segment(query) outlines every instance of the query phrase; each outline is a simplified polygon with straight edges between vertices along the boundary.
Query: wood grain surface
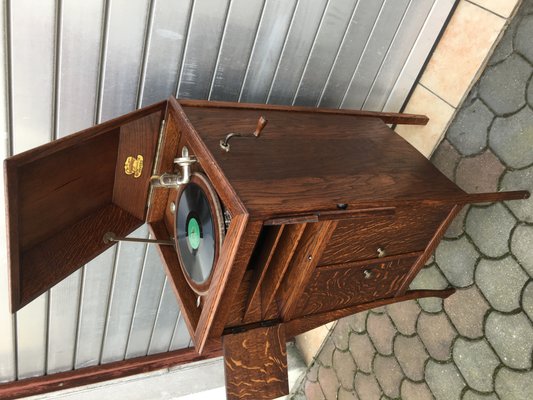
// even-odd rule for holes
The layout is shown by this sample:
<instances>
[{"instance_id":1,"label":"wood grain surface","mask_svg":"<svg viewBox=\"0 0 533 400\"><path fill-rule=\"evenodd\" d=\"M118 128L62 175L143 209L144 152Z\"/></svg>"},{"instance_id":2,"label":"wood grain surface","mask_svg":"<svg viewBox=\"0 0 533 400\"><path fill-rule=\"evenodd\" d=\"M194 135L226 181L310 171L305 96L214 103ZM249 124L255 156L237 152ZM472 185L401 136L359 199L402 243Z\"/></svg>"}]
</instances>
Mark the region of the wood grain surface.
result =
<instances>
[{"instance_id":1,"label":"wood grain surface","mask_svg":"<svg viewBox=\"0 0 533 400\"><path fill-rule=\"evenodd\" d=\"M296 336L305 332L341 318L371 309L391 304L420 298L433 297L446 298L455 293L455 289L451 288L442 290L414 290L406 292L403 296L391 297L375 300L365 303L352 305L347 307L319 313L300 317L284 323L287 337L290 338Z\"/></svg>"},{"instance_id":2,"label":"wood grain surface","mask_svg":"<svg viewBox=\"0 0 533 400\"><path fill-rule=\"evenodd\" d=\"M111 231L120 236L126 236L142 225L143 221L138 219L115 205L109 204L99 209L55 235L43 241L23 253L21 257L20 280L21 297L17 307L23 306L75 271L113 245L112 243L106 245L103 241L104 234Z\"/></svg>"},{"instance_id":3,"label":"wood grain surface","mask_svg":"<svg viewBox=\"0 0 533 400\"><path fill-rule=\"evenodd\" d=\"M123 125L120 129L120 137L115 168L113 192L113 203L140 219L145 220L148 200L149 188L155 160L160 127L163 115L162 113L154 113ZM136 178L132 175L126 175L124 168L125 161L129 156L136 157L140 155L144 158L141 176Z\"/></svg>"},{"instance_id":4,"label":"wood grain surface","mask_svg":"<svg viewBox=\"0 0 533 400\"><path fill-rule=\"evenodd\" d=\"M225 109L187 106L183 108L183 113L204 144L212 160L218 167L248 211L253 216L260 216L266 219L281 215L307 214L311 211L337 211L337 204L346 204L348 210L370 205L374 207L396 205L400 202L418 200L449 201L465 193L450 181L407 142L391 130L378 118L336 115L242 109ZM269 122L259 138L233 138L230 152L223 151L218 143L229 132L247 133L254 130L258 119L262 114Z\"/></svg>"},{"instance_id":5,"label":"wood grain surface","mask_svg":"<svg viewBox=\"0 0 533 400\"><path fill-rule=\"evenodd\" d=\"M218 101L194 100L186 99L178 99L179 103L183 106L196 107L223 108L230 109L239 109L243 108L257 110L272 110L289 112L308 113L317 113L335 115L345 115L371 117L380 118L385 124L399 124L426 125L429 120L428 116L415 114L376 112L372 111L343 109L321 108L297 106L289 106L269 104L245 103Z\"/></svg>"},{"instance_id":6,"label":"wood grain surface","mask_svg":"<svg viewBox=\"0 0 533 400\"><path fill-rule=\"evenodd\" d=\"M244 297L246 297L246 305L245 318L255 314L255 310L259 309L259 315L261 315L261 290L267 271L284 229L282 224L277 226L264 226L258 239L256 247L251 257L250 263L248 267L251 268L253 276L248 292L244 293ZM255 317L251 317L253 321Z\"/></svg>"},{"instance_id":7,"label":"wood grain surface","mask_svg":"<svg viewBox=\"0 0 533 400\"><path fill-rule=\"evenodd\" d=\"M438 244L444 235L447 229L462 208L462 205L455 205L449 212L445 219L441 223L437 229L423 252L418 258L406 275L405 279L397 290L396 296L401 296L406 292L410 284L414 279L418 273L426 263L429 258L434 252Z\"/></svg>"},{"instance_id":8,"label":"wood grain surface","mask_svg":"<svg viewBox=\"0 0 533 400\"><path fill-rule=\"evenodd\" d=\"M283 320L291 320L296 311L297 305L313 274L320 258L334 231L338 221L325 221L319 223L307 224L289 265L287 272L283 277L282 283L276 295L278 302L281 306L281 315Z\"/></svg>"},{"instance_id":9,"label":"wood grain surface","mask_svg":"<svg viewBox=\"0 0 533 400\"><path fill-rule=\"evenodd\" d=\"M352 219L340 221L320 260L319 265L336 264L368 259L378 258L378 248L382 249L388 255L397 255L417 251L423 251L426 247L436 230L449 213L451 207L420 206L416 207L397 207L394 215L370 215L365 219Z\"/></svg>"},{"instance_id":10,"label":"wood grain surface","mask_svg":"<svg viewBox=\"0 0 533 400\"><path fill-rule=\"evenodd\" d=\"M189 334L193 337L199 321L201 310L197 305L197 296L189 286L180 265L176 250L173 246L156 245L164 268L177 300L185 322L189 331ZM167 240L172 237L171 233L167 230L163 221L149 223L150 230L154 238L160 240Z\"/></svg>"},{"instance_id":11,"label":"wood grain surface","mask_svg":"<svg viewBox=\"0 0 533 400\"><path fill-rule=\"evenodd\" d=\"M14 312L109 247L103 243L101 234L114 230L117 235L126 235L139 226L143 219L147 191L133 192L129 196L144 198L131 207L125 202L118 202L128 210L122 212L112 209L117 162L124 172L124 161L117 161L121 139L128 141L135 137L134 143L146 143L142 136L157 138L158 128L141 121L156 121L162 114L166 101L129 114L16 155L5 160L9 261L10 266L11 308ZM121 127L131 123L144 125L140 129L129 130L131 134L121 134ZM90 219L104 218L99 222ZM116 217L125 219L117 222ZM147 160L151 163L152 154Z\"/></svg>"},{"instance_id":12,"label":"wood grain surface","mask_svg":"<svg viewBox=\"0 0 533 400\"><path fill-rule=\"evenodd\" d=\"M307 287L298 301L296 311L298 316L313 314L369 302L373 300L393 296L404 281L406 275L416 259L413 255L403 258L388 259L380 261L376 260L369 262L323 266L316 269Z\"/></svg>"},{"instance_id":13,"label":"wood grain surface","mask_svg":"<svg viewBox=\"0 0 533 400\"><path fill-rule=\"evenodd\" d=\"M224 335L222 341L224 359L226 386L227 400L247 399L254 400L268 400L289 394L285 328L279 324L274 326L252 329L241 333Z\"/></svg>"},{"instance_id":14,"label":"wood grain surface","mask_svg":"<svg viewBox=\"0 0 533 400\"><path fill-rule=\"evenodd\" d=\"M279 310L275 301L270 306L264 312L261 303L261 297L258 297L258 301L253 303L248 307L246 300L252 288L253 270L247 270L232 303L228 308L229 312L225 327L226 329L259 322L263 320L271 320L279 318Z\"/></svg>"},{"instance_id":15,"label":"wood grain surface","mask_svg":"<svg viewBox=\"0 0 533 400\"><path fill-rule=\"evenodd\" d=\"M266 311L275 298L278 289L284 277L286 271L293 257L307 225L308 224L293 224L285 226L280 239L279 244L276 248L271 261L266 272L264 281L261 288L262 308Z\"/></svg>"}]
</instances>

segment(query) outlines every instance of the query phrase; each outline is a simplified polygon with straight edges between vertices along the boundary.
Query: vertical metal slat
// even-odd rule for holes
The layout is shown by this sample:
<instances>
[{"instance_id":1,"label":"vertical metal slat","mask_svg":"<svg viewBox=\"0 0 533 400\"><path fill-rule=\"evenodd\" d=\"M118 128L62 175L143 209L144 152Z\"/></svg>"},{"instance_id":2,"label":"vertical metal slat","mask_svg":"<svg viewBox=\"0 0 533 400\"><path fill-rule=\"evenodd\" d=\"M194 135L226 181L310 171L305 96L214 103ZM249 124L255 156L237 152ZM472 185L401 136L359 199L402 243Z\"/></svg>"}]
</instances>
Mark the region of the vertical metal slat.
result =
<instances>
[{"instance_id":1,"label":"vertical metal slat","mask_svg":"<svg viewBox=\"0 0 533 400\"><path fill-rule=\"evenodd\" d=\"M360 109L382 62L406 11L409 0L386 0L385 4L376 23L377 29L373 33L352 78L341 103L341 108L349 108Z\"/></svg>"},{"instance_id":2,"label":"vertical metal slat","mask_svg":"<svg viewBox=\"0 0 533 400\"><path fill-rule=\"evenodd\" d=\"M123 242L121 246L114 278L103 342L101 362L104 363L115 361L123 360L125 356L127 342L134 311L135 301L140 285L141 274L148 249L144 244ZM143 225L142 227L132 233L130 237L148 237L147 225Z\"/></svg>"},{"instance_id":3,"label":"vertical metal slat","mask_svg":"<svg viewBox=\"0 0 533 400\"><path fill-rule=\"evenodd\" d=\"M178 82L179 72L185 45L189 19L193 0L157 0L154 12L149 43L145 58L144 79L142 83L142 93L138 106L145 106L164 99L174 94Z\"/></svg>"},{"instance_id":4,"label":"vertical metal slat","mask_svg":"<svg viewBox=\"0 0 533 400\"><path fill-rule=\"evenodd\" d=\"M357 4L357 0L332 0L328 6L307 61L295 95L293 99L293 104L312 106L316 106L318 102L323 87L326 81L343 39L347 31Z\"/></svg>"},{"instance_id":5,"label":"vertical metal slat","mask_svg":"<svg viewBox=\"0 0 533 400\"><path fill-rule=\"evenodd\" d=\"M270 88L290 26L296 7L296 0L285 1L275 0L267 0L263 12L253 48L250 57L238 100L244 102L262 103L266 102Z\"/></svg>"},{"instance_id":6,"label":"vertical metal slat","mask_svg":"<svg viewBox=\"0 0 533 400\"><path fill-rule=\"evenodd\" d=\"M361 60L370 39L376 28L377 21L384 7L384 0L378 0L370 2L359 1L351 23L335 60L324 87L318 105L324 107L338 108L356 70Z\"/></svg>"},{"instance_id":7,"label":"vertical metal slat","mask_svg":"<svg viewBox=\"0 0 533 400\"><path fill-rule=\"evenodd\" d=\"M400 25L389 47L387 54L382 63L367 96L363 104L363 109L378 110L382 110L390 92L409 54L409 51L413 46L434 4L425 0L413 0L409 5Z\"/></svg>"},{"instance_id":8,"label":"vertical metal slat","mask_svg":"<svg viewBox=\"0 0 533 400\"><path fill-rule=\"evenodd\" d=\"M16 379L16 337L14 317L10 312L9 300L10 301L8 284L7 247L6 229L0 230L0 382L10 381ZM7 76L8 80L0 79L0 131L2 132L0 152L0 157L4 158L9 154L10 144L10 102L11 97L10 92L10 47L9 2L6 2L0 10L0 29L6 33L0 47L0 75ZM5 213L0 213L0 225L5 227ZM4 187L4 174L0 175L0 185Z\"/></svg>"},{"instance_id":9,"label":"vertical metal slat","mask_svg":"<svg viewBox=\"0 0 533 400\"><path fill-rule=\"evenodd\" d=\"M209 97L212 100L216 100L237 101L238 100L246 70L252 49L257 33L261 15L265 4L265 0L233 0L231 4L227 19L226 26L214 75Z\"/></svg>"},{"instance_id":10,"label":"vertical metal slat","mask_svg":"<svg viewBox=\"0 0 533 400\"><path fill-rule=\"evenodd\" d=\"M183 98L206 99L208 96L211 84L213 72L215 68L218 52L219 44L221 40L225 19L229 5L229 0L220 0L215 2L203 1L195 1L191 17L187 42L185 49L177 93L178 97Z\"/></svg>"},{"instance_id":11,"label":"vertical metal slat","mask_svg":"<svg viewBox=\"0 0 533 400\"><path fill-rule=\"evenodd\" d=\"M456 0L436 0L424 23L424 24L403 66L399 75L390 92L383 108L384 111L388 111L399 112L404 102L415 82L419 73L425 62L428 55L456 2Z\"/></svg>"},{"instance_id":12,"label":"vertical metal slat","mask_svg":"<svg viewBox=\"0 0 533 400\"><path fill-rule=\"evenodd\" d=\"M297 5L295 12L294 19L287 38L267 100L268 103L279 104L291 104L303 71L305 62L312 46L314 38L324 13L327 4L326 0L319 0L321 1L309 2L300 1Z\"/></svg>"}]
</instances>

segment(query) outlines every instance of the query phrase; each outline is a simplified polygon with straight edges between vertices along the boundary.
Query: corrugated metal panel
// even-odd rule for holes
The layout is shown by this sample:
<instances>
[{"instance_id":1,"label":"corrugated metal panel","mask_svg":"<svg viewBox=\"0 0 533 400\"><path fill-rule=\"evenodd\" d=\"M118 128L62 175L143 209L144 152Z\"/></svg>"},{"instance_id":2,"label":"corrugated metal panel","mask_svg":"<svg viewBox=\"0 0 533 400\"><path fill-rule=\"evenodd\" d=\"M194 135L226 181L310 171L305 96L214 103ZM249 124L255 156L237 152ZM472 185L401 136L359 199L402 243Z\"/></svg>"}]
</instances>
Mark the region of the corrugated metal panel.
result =
<instances>
[{"instance_id":1,"label":"corrugated metal panel","mask_svg":"<svg viewBox=\"0 0 533 400\"><path fill-rule=\"evenodd\" d=\"M16 153L160 100L176 92L180 97L362 108L392 111L400 110L455 0L96 0L88 2L69 0L8 0L0 24L6 30L5 45L0 50L0 73L6 72L8 80L0 80L0 128L6 137L5 155ZM113 361L191 346L191 339L154 247L124 243L108 251L34 301L14 316L9 313L6 265L0 271L0 382ZM5 236L0 236L0 258L5 262ZM145 225L131 236L148 237Z\"/></svg>"},{"instance_id":2,"label":"corrugated metal panel","mask_svg":"<svg viewBox=\"0 0 533 400\"><path fill-rule=\"evenodd\" d=\"M9 381L16 379L16 364L15 351L16 345L15 316L10 314L9 309L8 271L7 262L6 233L6 229L0 229L0 382ZM10 109L9 104L7 83L9 78L0 80L0 157L5 158L9 153L8 130L9 118L8 114ZM6 69L7 56L8 52L7 45L2 45L0 48L0 76L6 76L9 69ZM0 8L0 31L6 32L6 7ZM0 211L0 225L5 227L5 213ZM0 184L4 187L4 174L0 174Z\"/></svg>"}]
</instances>

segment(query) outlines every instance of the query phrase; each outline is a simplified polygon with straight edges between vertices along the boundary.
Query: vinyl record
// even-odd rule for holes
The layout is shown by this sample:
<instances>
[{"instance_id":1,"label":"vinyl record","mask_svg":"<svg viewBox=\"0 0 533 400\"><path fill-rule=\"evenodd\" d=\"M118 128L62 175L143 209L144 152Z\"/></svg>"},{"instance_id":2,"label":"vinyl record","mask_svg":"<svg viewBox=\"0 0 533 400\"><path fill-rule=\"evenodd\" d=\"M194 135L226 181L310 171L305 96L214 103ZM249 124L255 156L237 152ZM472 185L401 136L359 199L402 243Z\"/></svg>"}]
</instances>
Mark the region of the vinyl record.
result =
<instances>
[{"instance_id":1,"label":"vinyl record","mask_svg":"<svg viewBox=\"0 0 533 400\"><path fill-rule=\"evenodd\" d=\"M191 176L190 182L180 188L177 195L175 219L175 236L176 248L181 266L189 284L193 290L199 294L205 294L208 289L223 237L224 225L221 208L216 194L204 174L196 173Z\"/></svg>"}]
</instances>

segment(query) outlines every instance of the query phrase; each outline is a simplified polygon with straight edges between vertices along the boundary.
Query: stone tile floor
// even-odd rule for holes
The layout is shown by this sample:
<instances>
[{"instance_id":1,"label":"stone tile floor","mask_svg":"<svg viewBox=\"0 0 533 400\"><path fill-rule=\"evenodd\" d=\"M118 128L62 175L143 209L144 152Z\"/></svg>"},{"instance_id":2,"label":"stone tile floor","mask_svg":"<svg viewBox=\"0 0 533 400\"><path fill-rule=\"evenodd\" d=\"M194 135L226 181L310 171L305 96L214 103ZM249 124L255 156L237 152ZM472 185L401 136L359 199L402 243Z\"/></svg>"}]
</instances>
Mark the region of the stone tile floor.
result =
<instances>
[{"instance_id":1,"label":"stone tile floor","mask_svg":"<svg viewBox=\"0 0 533 400\"><path fill-rule=\"evenodd\" d=\"M294 394L292 399L386 399L399 398L408 400L423 399L451 400L456 399L533 399L533 199L502 203L473 205L463 210L450 227L434 256L413 282L412 288L441 289L450 286L457 287L457 293L446 300L426 299L387 306L340 320ZM533 0L526 0L506 31L481 78L471 92L432 158L433 163L460 186L470 192L526 189L533 190Z\"/></svg>"}]
</instances>

